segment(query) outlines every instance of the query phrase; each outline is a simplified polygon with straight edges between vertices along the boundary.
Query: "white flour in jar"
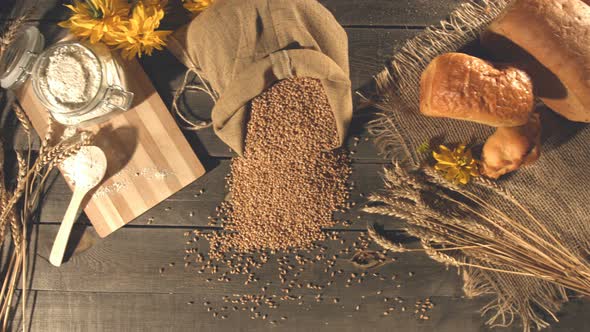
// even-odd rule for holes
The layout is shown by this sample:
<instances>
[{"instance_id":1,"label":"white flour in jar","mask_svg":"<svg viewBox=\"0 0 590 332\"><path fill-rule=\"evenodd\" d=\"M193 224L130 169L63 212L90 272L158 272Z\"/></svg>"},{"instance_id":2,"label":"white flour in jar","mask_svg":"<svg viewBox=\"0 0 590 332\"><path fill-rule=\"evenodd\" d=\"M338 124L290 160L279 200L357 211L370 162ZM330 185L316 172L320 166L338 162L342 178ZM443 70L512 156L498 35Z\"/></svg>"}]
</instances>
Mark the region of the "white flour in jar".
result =
<instances>
[{"instance_id":1,"label":"white flour in jar","mask_svg":"<svg viewBox=\"0 0 590 332\"><path fill-rule=\"evenodd\" d=\"M68 44L58 48L49 56L47 65L40 74L39 80L41 91L44 96L50 104L54 105L60 111L66 113L77 110L85 106L95 97L99 90L101 83L102 76L100 63L94 54L85 47L75 44Z\"/></svg>"}]
</instances>

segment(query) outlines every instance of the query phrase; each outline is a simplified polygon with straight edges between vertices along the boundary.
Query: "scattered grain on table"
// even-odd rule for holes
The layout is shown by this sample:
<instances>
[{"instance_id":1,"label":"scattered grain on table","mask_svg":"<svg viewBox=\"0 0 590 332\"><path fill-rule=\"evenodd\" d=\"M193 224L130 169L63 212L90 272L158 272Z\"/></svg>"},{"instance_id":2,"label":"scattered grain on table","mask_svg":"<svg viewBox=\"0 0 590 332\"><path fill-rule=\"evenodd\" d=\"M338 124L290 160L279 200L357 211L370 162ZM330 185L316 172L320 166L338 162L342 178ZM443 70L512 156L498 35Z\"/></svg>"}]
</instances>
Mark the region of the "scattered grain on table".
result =
<instances>
[{"instance_id":1,"label":"scattered grain on table","mask_svg":"<svg viewBox=\"0 0 590 332\"><path fill-rule=\"evenodd\" d=\"M244 290L239 294L225 294L219 302L213 299L204 303L206 310L223 319L242 312L252 318L277 323L295 312L280 312L281 304L292 303L302 310L309 310L317 302L330 303L360 311L361 303L351 304L341 297L329 299L330 295L324 295L327 287L342 286L347 279L346 287L361 288L391 278L378 273L362 271L350 264L350 259L356 254L367 250L371 242L365 232L357 238L345 241L340 232L323 230L338 224L333 212L347 212L353 204L349 202L351 189L355 185L348 182L351 171L349 156L342 149L333 149L337 142L333 115L319 81L307 78L298 78L280 82L252 102L250 119L248 123L244 156L233 158L228 180L231 199L223 203L209 219L211 225L222 226L223 230L194 229L186 238L185 261L195 262L186 268L199 274L212 273L215 278L199 277L216 287L216 283L237 283ZM276 277L262 281L257 273L271 263ZM378 317L381 312L391 313L391 304L379 300L382 306L378 311L368 311ZM376 295L386 297L380 289ZM203 189L194 196L203 194ZM303 296L313 296L308 300Z\"/></svg>"}]
</instances>

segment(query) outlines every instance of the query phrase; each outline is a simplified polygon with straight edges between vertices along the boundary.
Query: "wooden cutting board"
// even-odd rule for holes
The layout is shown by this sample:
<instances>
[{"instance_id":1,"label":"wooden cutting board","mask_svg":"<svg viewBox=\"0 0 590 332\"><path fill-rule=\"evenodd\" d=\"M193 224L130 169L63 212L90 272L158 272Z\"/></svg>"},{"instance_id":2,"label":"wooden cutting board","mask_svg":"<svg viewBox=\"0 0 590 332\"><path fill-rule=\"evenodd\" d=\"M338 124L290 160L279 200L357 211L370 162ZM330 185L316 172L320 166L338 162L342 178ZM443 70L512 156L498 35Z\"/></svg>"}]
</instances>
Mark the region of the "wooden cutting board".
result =
<instances>
[{"instance_id":1,"label":"wooden cutting board","mask_svg":"<svg viewBox=\"0 0 590 332\"><path fill-rule=\"evenodd\" d=\"M198 178L205 173L204 168L190 146L152 84L150 80L137 60L124 62L128 89L135 94L132 109L109 120L102 124L84 128L96 133L95 144L104 150L108 160L107 175L101 185L91 192L87 198L87 204L84 210L100 237L105 237L136 218ZM18 98L37 132L41 137L45 136L49 114L36 97L31 84L27 82L18 93Z\"/></svg>"}]
</instances>

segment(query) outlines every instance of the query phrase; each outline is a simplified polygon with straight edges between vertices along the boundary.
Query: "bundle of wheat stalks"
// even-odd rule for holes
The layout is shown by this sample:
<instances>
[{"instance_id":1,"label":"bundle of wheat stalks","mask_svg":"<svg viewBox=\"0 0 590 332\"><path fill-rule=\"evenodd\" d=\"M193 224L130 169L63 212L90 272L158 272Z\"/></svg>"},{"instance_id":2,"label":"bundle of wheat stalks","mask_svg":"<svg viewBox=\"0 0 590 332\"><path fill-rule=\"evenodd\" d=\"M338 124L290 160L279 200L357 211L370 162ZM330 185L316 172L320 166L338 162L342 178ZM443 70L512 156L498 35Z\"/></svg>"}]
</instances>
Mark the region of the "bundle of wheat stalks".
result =
<instances>
[{"instance_id":1,"label":"bundle of wheat stalks","mask_svg":"<svg viewBox=\"0 0 590 332\"><path fill-rule=\"evenodd\" d=\"M536 278L553 283L560 289L566 288L584 295L590 295L590 263L587 258L573 252L512 195L492 182L480 178L475 185L491 192L499 192L503 198L515 208L508 211L501 211L488 201L463 187L454 185L445 180L435 171L430 168L423 168L413 171L409 171L396 164L384 173L385 186L384 190L369 197L370 205L365 208L366 212L390 216L407 221L407 234L420 238L422 249L410 249L386 239L375 227L369 227L369 233L373 240L387 249L398 252L411 251L423 251L436 261L471 271L480 269ZM555 308L541 308L552 316ZM490 291L498 293L503 291L501 287ZM543 325L541 321L534 320L539 326Z\"/></svg>"},{"instance_id":2,"label":"bundle of wheat stalks","mask_svg":"<svg viewBox=\"0 0 590 332\"><path fill-rule=\"evenodd\" d=\"M54 122L49 118L48 129L45 136L41 141L39 150L33 153L32 148L33 135L31 123L23 110L18 103L14 102L11 107L3 107L4 110L13 111L27 138L27 151L14 151L14 155L18 165L18 171L15 179L6 178L5 166L6 157L11 155L12 147L4 149L4 137L0 137L0 244L5 259L1 260L0 271L4 272L2 286L0 293L0 327L2 331L7 330L14 307L15 299L15 292L20 282L21 292L20 302L23 310L22 321L24 331L25 327L26 290L28 242L28 227L32 222L42 194L44 185L52 170L64 160L78 152L81 147L91 143L93 136L87 132L79 132L66 139L54 140ZM18 37L27 21L29 13L10 22L0 37L0 62L5 51ZM0 135L7 132L4 128L0 128ZM0 94L10 94L6 91L0 91ZM8 100L12 98L0 98L0 100Z\"/></svg>"}]
</instances>

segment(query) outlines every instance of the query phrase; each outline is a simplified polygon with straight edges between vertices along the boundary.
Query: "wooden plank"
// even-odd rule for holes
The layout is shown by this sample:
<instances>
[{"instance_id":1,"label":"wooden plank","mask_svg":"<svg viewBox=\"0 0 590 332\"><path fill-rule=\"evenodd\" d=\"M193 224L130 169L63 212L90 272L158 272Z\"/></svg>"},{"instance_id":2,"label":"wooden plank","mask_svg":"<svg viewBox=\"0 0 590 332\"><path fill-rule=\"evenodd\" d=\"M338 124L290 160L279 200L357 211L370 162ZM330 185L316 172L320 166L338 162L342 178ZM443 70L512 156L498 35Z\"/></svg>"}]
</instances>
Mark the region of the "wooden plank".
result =
<instances>
[{"instance_id":1,"label":"wooden plank","mask_svg":"<svg viewBox=\"0 0 590 332\"><path fill-rule=\"evenodd\" d=\"M322 4L328 8L342 25L349 26L425 26L435 24L446 18L455 7L465 1L461 0L441 0L437 1L421 0L374 0L370 1L362 0L319 0ZM25 8L34 2L38 3L38 12L33 19L38 19L56 21L66 19L69 13L67 9L62 6L58 5L61 1L55 0L45 0L41 1L25 0L20 8ZM178 0L171 1L170 8L175 11L167 16L176 18L177 22L171 21L167 24L169 28L174 28L187 21L185 15L180 15ZM3 13L8 12L16 1L10 0L0 5ZM4 16L11 18L16 17L21 10L15 10Z\"/></svg>"},{"instance_id":2,"label":"wooden plank","mask_svg":"<svg viewBox=\"0 0 590 332\"><path fill-rule=\"evenodd\" d=\"M213 215L217 206L223 201L227 193L225 186L225 177L230 171L230 162L222 159L217 166L193 183L169 198L132 222L131 225L172 226L186 226L203 227L208 225L208 216ZM336 213L335 218L352 222L352 225L347 229L358 230L366 230L366 224L376 222L387 226L390 230L401 229L405 227L403 223L388 217L368 214L360 212L368 194L382 187L381 173L384 166L380 164L352 164L353 170L351 181L355 185L351 195L351 200L357 204L346 214ZM72 194L62 177L55 174L44 198L45 202L41 210L40 223L55 223L60 222L66 209ZM79 222L88 224L87 218L82 216ZM342 224L335 227L342 228Z\"/></svg>"},{"instance_id":3,"label":"wooden plank","mask_svg":"<svg viewBox=\"0 0 590 332\"><path fill-rule=\"evenodd\" d=\"M135 60L126 63L124 74L127 78L127 84L114 81L134 93L133 104L131 109L98 125L92 125L86 128L96 135L93 144L99 147L106 155L108 162L105 178L85 200L85 212L101 236L106 236L144 213L157 204L194 181L205 173L205 169L180 130L139 63ZM47 131L49 114L47 110L35 96L31 82L27 82L16 95L39 136L44 137ZM62 131L64 127L57 125L56 133ZM125 82L125 78L118 81Z\"/></svg>"},{"instance_id":4,"label":"wooden plank","mask_svg":"<svg viewBox=\"0 0 590 332\"><path fill-rule=\"evenodd\" d=\"M469 300L461 299L460 279L453 269L445 271L444 267L417 253L400 255L396 262L369 271L362 284L353 283L347 289L345 280L353 272L360 275L363 271L352 266L345 254L337 259L333 270L344 269L344 274L335 276L333 285L320 291L294 287L290 294L302 298L295 301L277 301L279 309L268 309L262 305L257 311L271 315L266 321L248 319L252 313L241 311L242 306L250 308L252 304L238 305L240 311L227 313L221 307L235 305L226 303L222 296L237 294L262 294L261 287L270 281L265 292L266 296L281 295L276 264L272 258L262 270L254 272L260 281L245 286L243 277L230 275L231 282L220 282L215 279L219 274L197 274L194 267L182 267L183 230L153 230L124 228L106 239L98 240L95 234L86 234L80 242L78 254L59 268L55 268L45 260L57 227L43 224L34 234L37 256L33 263L32 290L42 290L46 300L29 298L28 303L34 306L33 321L47 322L51 320L58 324L81 324L82 330L97 329L142 319L156 327L173 317L174 327L192 323L198 330L241 325L246 331L250 328L267 328L270 320L277 319L284 329L309 327L362 329L392 324L401 331L430 331L435 326L437 331L463 331L462 326L470 327L466 331L484 331L478 310L486 303L486 299ZM560 317L564 324L554 331L580 331L572 329L588 323L587 315L579 316L590 307L590 302L576 302L567 305ZM314 264L296 280L301 283L325 284L331 278L323 271L324 262ZM428 298L436 305L428 311L429 321L418 320L413 312L416 301ZM228 320L214 319L202 304L206 301L221 314L228 314ZM329 255L343 247L336 241L327 241ZM395 311L386 317L381 314L390 307L395 307ZM349 233L343 236L349 242L358 235ZM288 321L280 321L279 316L288 316ZM321 294L322 301L317 303L316 294ZM179 317L168 312L182 313ZM129 327L143 327L131 323ZM213 278L212 282L206 282L206 278ZM175 267L168 266L175 260ZM340 325L343 319L348 324ZM376 271L380 277L372 276ZM162 266L165 272L158 272ZM132 293L153 293L148 295ZM403 302L395 301L396 296Z\"/></svg>"},{"instance_id":5,"label":"wooden plank","mask_svg":"<svg viewBox=\"0 0 590 332\"><path fill-rule=\"evenodd\" d=\"M346 29L349 40L349 52L351 79L353 87L355 90L365 86L372 82L373 76L383 70L386 60L390 59L396 50L402 47L405 41L419 34L423 29L415 29L411 30L401 29L393 29L373 28L369 29L351 28ZM396 1L390 1L391 4Z\"/></svg>"},{"instance_id":6,"label":"wooden plank","mask_svg":"<svg viewBox=\"0 0 590 332\"><path fill-rule=\"evenodd\" d=\"M320 0L334 15L340 24L347 26L424 26L435 24L446 18L455 7L466 1L460 0L441 0L435 1L423 0Z\"/></svg>"},{"instance_id":7,"label":"wooden plank","mask_svg":"<svg viewBox=\"0 0 590 332\"><path fill-rule=\"evenodd\" d=\"M230 274L231 282L217 281L224 269L221 265L218 273L212 275L209 270L202 274L197 273L199 266L194 262L195 254L187 258L194 261L189 267L184 266L185 249L193 247L193 243L186 245L187 238L183 234L191 228L167 229L126 227L101 240L91 228L82 226L75 227L64 264L58 269L46 260L59 225L38 225L32 232L31 239L36 255L29 260L33 271L31 290L44 290L106 292L132 292L206 294L212 302L224 295L258 293L265 284L269 282L267 294L279 294L283 287L278 278L278 264L273 256L262 269L252 271L260 281L245 285L246 276ZM462 296L460 279L454 269L446 270L444 266L433 261L422 253L410 253L397 256L388 256L386 265L370 270L362 283L353 281L350 287L346 287L346 280L352 272L360 274L362 270L352 265L349 259L352 254L338 252L349 246L359 237L360 232L342 232L343 243L331 240L323 242L328 248L326 254L330 257L334 254L339 255L330 271L342 269L343 273L330 278L330 272L323 272L327 265L326 260L313 264L309 263L304 266L305 270L296 280L304 285L309 282L319 284L333 280L332 286L319 290L293 288L291 295L320 294L327 298L331 296L354 297L375 295L377 291L382 290L380 297L413 296L421 297L436 296ZM202 240L198 242L201 252L207 254L206 245ZM311 258L315 257L316 253L303 255ZM73 248L78 252L71 258ZM372 276L373 272L378 272L379 276ZM394 263L391 257L398 257ZM415 242L408 242L409 247Z\"/></svg>"},{"instance_id":8,"label":"wooden plank","mask_svg":"<svg viewBox=\"0 0 590 332\"><path fill-rule=\"evenodd\" d=\"M430 300L437 305L429 312L429 320L419 320L413 312L392 311L387 317L381 313L388 308L387 303L378 302L378 298L373 296L364 298L360 311L354 311L356 298L352 301L344 299L338 304L324 302L301 306L294 304L286 304L276 312L272 312L266 320L250 320L251 313L242 311L230 312L227 319L213 318L211 312L207 312L201 301L202 297L189 296L181 294L107 293L77 292L57 292L35 291L29 299L35 308L26 312L30 331L199 331L260 331L281 329L279 331L316 331L320 329L324 332L357 331L429 331L446 332L479 331L519 332L523 329L517 326L506 329L489 329L483 326L483 321L478 311L485 303L485 299L471 300L447 297L434 297ZM588 302L575 301L567 304L558 324L546 331L583 331L590 322L590 316L584 314L588 307ZM21 323L20 310L12 323L13 331L17 330ZM407 297L406 302L413 304L423 298ZM269 322L276 319L280 325L274 326ZM288 320L279 319L284 315Z\"/></svg>"},{"instance_id":9,"label":"wooden plank","mask_svg":"<svg viewBox=\"0 0 590 332\"><path fill-rule=\"evenodd\" d=\"M354 110L353 119L344 146L350 151L355 152L350 156L355 163L374 163L379 164L388 163L391 161L381 156L379 151L371 139L371 135L367 131L366 126L369 121L375 118L375 109L367 109L363 110ZM196 132L186 130L182 132L207 169L215 165L215 161L208 158L206 156L227 159L235 156L235 153L231 151L227 145L217 137L212 128L206 128ZM20 126L14 127L6 127L8 133L9 141L15 150L26 150L26 135ZM209 108L201 108L198 95L190 93L187 96L186 100L190 106L183 106L183 109L190 109L203 114L202 118L208 118L210 114ZM35 137L32 148L35 152L39 147L39 140Z\"/></svg>"}]
</instances>

